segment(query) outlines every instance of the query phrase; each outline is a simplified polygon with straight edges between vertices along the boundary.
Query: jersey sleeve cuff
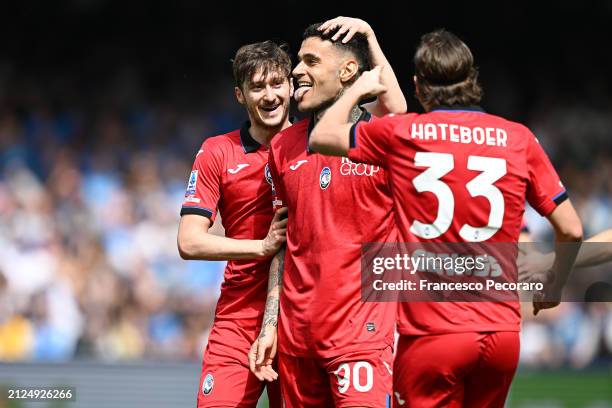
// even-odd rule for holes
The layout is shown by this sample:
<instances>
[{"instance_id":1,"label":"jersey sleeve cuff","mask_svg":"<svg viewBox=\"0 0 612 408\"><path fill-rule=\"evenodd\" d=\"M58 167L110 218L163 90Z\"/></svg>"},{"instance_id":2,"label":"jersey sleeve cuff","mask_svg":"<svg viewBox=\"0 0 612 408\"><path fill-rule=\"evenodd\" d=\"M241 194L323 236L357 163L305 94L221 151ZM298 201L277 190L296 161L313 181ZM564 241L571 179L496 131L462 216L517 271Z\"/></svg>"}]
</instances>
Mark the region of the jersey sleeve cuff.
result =
<instances>
[{"instance_id":1,"label":"jersey sleeve cuff","mask_svg":"<svg viewBox=\"0 0 612 408\"><path fill-rule=\"evenodd\" d=\"M555 196L550 200L544 202L539 206L536 209L541 216L547 216L551 214L562 202L566 201L569 197L567 192L568 191L564 190Z\"/></svg>"},{"instance_id":2,"label":"jersey sleeve cuff","mask_svg":"<svg viewBox=\"0 0 612 408\"><path fill-rule=\"evenodd\" d=\"M555 196L552 200L557 206L569 198L568 195L567 191L564 190Z\"/></svg>"},{"instance_id":3,"label":"jersey sleeve cuff","mask_svg":"<svg viewBox=\"0 0 612 408\"><path fill-rule=\"evenodd\" d=\"M191 206L183 206L181 209L180 214L181 216L189 214L193 214L207 217L208 218L212 221L214 217L214 211L211 210L207 208Z\"/></svg>"}]
</instances>

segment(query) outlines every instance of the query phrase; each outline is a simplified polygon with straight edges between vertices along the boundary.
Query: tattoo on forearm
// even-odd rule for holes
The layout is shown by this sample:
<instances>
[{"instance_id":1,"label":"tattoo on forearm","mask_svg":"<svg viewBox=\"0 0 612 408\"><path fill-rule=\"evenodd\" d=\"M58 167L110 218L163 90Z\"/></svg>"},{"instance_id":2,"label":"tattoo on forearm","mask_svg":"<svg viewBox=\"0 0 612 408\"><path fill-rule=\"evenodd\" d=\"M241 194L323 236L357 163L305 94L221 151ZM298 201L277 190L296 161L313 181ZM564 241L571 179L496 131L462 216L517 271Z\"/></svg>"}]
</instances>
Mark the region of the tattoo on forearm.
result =
<instances>
[{"instance_id":1,"label":"tattoo on forearm","mask_svg":"<svg viewBox=\"0 0 612 408\"><path fill-rule=\"evenodd\" d=\"M279 291L282 284L282 275L284 267L285 249L284 245L271 261L268 283L268 294L274 289L278 287Z\"/></svg>"},{"instance_id":2,"label":"tattoo on forearm","mask_svg":"<svg viewBox=\"0 0 612 408\"><path fill-rule=\"evenodd\" d=\"M284 246L273 259L271 263L268 284L268 294L265 307L262 328L268 325L271 325L277 328L280 297L280 292L282 285L282 276L284 268L285 248ZM264 334L264 331L262 330L260 337Z\"/></svg>"},{"instance_id":3,"label":"tattoo on forearm","mask_svg":"<svg viewBox=\"0 0 612 408\"><path fill-rule=\"evenodd\" d=\"M269 296L267 300L264 314L263 325L264 327L270 325L276 327L278 322L279 298L279 296L275 294L276 295Z\"/></svg>"},{"instance_id":4,"label":"tattoo on forearm","mask_svg":"<svg viewBox=\"0 0 612 408\"><path fill-rule=\"evenodd\" d=\"M276 280L277 284L279 288L279 292L280 294L280 289L282 286L282 279L284 271L285 255L285 247L283 246L279 252L278 261Z\"/></svg>"}]
</instances>

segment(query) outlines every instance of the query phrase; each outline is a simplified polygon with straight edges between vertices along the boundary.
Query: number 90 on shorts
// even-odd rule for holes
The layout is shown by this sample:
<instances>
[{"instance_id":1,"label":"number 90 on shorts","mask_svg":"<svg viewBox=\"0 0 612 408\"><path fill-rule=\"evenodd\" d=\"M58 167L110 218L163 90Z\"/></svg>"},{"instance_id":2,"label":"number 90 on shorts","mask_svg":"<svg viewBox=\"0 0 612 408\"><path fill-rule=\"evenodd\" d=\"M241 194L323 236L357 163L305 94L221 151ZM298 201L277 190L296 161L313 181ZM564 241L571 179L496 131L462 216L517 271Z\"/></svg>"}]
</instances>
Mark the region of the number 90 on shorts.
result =
<instances>
[{"instance_id":1,"label":"number 90 on shorts","mask_svg":"<svg viewBox=\"0 0 612 408\"><path fill-rule=\"evenodd\" d=\"M389 346L383 349L363 350L347 353L331 358L320 358L298 357L281 354L279 358L280 377L282 394L287 408L301 407L342 406L365 406L377 408L387 408L392 389L392 364L393 358L391 347Z\"/></svg>"},{"instance_id":2,"label":"number 90 on shorts","mask_svg":"<svg viewBox=\"0 0 612 408\"><path fill-rule=\"evenodd\" d=\"M372 365L366 361L360 361L353 363L342 363L334 373L336 375L338 390L341 394L345 393L351 386L358 392L368 392L373 388L374 376Z\"/></svg>"},{"instance_id":3,"label":"number 90 on shorts","mask_svg":"<svg viewBox=\"0 0 612 408\"><path fill-rule=\"evenodd\" d=\"M387 407L387 402L392 390L392 366L393 356L390 347L380 350L368 350L351 353L335 360L329 367L330 373L330 380L334 395L336 406L356 406Z\"/></svg>"}]
</instances>

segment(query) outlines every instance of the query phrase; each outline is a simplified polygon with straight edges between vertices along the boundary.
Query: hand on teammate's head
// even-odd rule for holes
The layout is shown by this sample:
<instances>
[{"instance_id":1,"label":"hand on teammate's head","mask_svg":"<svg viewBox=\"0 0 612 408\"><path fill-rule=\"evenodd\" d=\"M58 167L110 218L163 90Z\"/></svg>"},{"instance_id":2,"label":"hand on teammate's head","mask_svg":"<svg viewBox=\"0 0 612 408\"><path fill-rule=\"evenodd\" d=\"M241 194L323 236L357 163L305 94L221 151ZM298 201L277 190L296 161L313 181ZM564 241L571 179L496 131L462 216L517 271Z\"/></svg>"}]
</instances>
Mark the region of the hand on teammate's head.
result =
<instances>
[{"instance_id":1,"label":"hand on teammate's head","mask_svg":"<svg viewBox=\"0 0 612 408\"><path fill-rule=\"evenodd\" d=\"M343 36L342 43L346 43L350 41L357 32L361 33L367 36L371 34L372 30L370 26L366 21L356 18L339 16L335 18L328 20L319 26L318 30L323 32L323 34L331 34L335 29L335 33L331 39L334 42L338 40Z\"/></svg>"}]
</instances>

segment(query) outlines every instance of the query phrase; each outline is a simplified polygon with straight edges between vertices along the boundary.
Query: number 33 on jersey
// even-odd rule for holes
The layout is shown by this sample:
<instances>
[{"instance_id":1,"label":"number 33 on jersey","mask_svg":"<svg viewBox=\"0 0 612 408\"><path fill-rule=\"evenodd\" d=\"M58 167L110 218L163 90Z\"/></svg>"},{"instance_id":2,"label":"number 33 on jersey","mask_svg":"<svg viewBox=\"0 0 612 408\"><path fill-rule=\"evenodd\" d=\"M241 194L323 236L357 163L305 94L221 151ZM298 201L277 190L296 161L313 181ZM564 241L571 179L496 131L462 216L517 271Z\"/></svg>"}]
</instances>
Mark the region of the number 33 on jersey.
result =
<instances>
[{"instance_id":1,"label":"number 33 on jersey","mask_svg":"<svg viewBox=\"0 0 612 408\"><path fill-rule=\"evenodd\" d=\"M411 203L396 207L400 230L404 241L414 241L415 236L423 240L435 240L449 242L515 242L520 231L525 198L541 215L546 216L568 196L557 174L536 138L525 126L484 112L475 108L469 111L435 110L425 115L413 114L387 117L373 123L358 123L351 129L351 149L349 155L351 160L375 164L387 169L390 173L395 202Z\"/></svg>"}]
</instances>

